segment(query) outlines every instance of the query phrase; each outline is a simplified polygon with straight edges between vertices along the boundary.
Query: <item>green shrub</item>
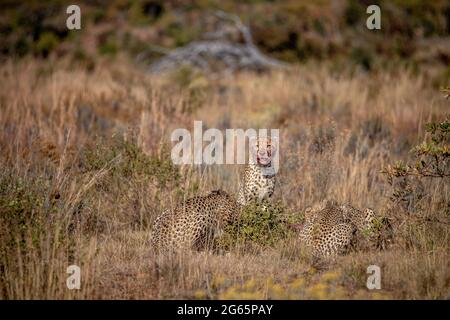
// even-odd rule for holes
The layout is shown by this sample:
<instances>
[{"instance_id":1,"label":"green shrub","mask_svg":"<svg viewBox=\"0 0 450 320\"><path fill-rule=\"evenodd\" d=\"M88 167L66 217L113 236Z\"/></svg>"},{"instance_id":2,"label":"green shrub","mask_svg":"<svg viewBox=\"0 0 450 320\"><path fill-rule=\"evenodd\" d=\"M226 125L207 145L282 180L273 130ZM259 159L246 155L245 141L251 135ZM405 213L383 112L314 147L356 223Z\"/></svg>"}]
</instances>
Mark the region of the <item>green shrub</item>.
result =
<instances>
[{"instance_id":1,"label":"green shrub","mask_svg":"<svg viewBox=\"0 0 450 320\"><path fill-rule=\"evenodd\" d=\"M177 167L173 165L168 154L164 153L164 155L160 157L156 155L146 155L139 146L135 143L127 141L120 136L114 136L112 140L107 142L101 140L97 142L95 146L86 149L82 161L82 166L84 171L96 171L111 166L109 174L119 180L134 177L143 177L155 182L162 188L166 187L170 182L176 182L181 178Z\"/></svg>"},{"instance_id":2,"label":"green shrub","mask_svg":"<svg viewBox=\"0 0 450 320\"><path fill-rule=\"evenodd\" d=\"M105 55L110 55L114 56L119 50L119 47L118 42L115 35L108 35L106 39L99 47L99 53Z\"/></svg>"},{"instance_id":3,"label":"green shrub","mask_svg":"<svg viewBox=\"0 0 450 320\"><path fill-rule=\"evenodd\" d=\"M36 49L37 53L46 56L58 45L59 41L58 37L52 32L45 32L40 35L40 36L36 44Z\"/></svg>"},{"instance_id":4,"label":"green shrub","mask_svg":"<svg viewBox=\"0 0 450 320\"><path fill-rule=\"evenodd\" d=\"M425 125L429 138L411 150L417 160L414 166L400 162L392 166L388 166L384 171L388 176L389 182L391 182L393 178L407 176L430 177L437 177L439 178L450 177L450 168L449 164L450 152L450 117L439 123L429 123Z\"/></svg>"},{"instance_id":5,"label":"green shrub","mask_svg":"<svg viewBox=\"0 0 450 320\"><path fill-rule=\"evenodd\" d=\"M128 12L128 18L130 22L136 25L144 25L149 23L151 18L147 15L146 15L143 9L143 4L139 1L133 1L131 5Z\"/></svg>"},{"instance_id":6,"label":"green shrub","mask_svg":"<svg viewBox=\"0 0 450 320\"><path fill-rule=\"evenodd\" d=\"M352 60L358 65L362 66L365 70L370 70L372 69L373 61L372 51L366 48L361 47L357 47L352 50L351 55Z\"/></svg>"},{"instance_id":7,"label":"green shrub","mask_svg":"<svg viewBox=\"0 0 450 320\"><path fill-rule=\"evenodd\" d=\"M5 173L0 176L0 244L0 255L19 246L21 249L25 249L25 239L31 239L33 245L37 245L39 238L52 218L57 212L57 207L50 190L50 185L49 181L41 177L21 177L14 174ZM9 232L1 232L6 230Z\"/></svg>"},{"instance_id":8,"label":"green shrub","mask_svg":"<svg viewBox=\"0 0 450 320\"><path fill-rule=\"evenodd\" d=\"M351 26L355 25L362 19L364 15L364 11L363 7L358 1L352 0L348 0L346 9L344 14L346 23Z\"/></svg>"},{"instance_id":9,"label":"green shrub","mask_svg":"<svg viewBox=\"0 0 450 320\"><path fill-rule=\"evenodd\" d=\"M393 188L391 200L396 203L408 202L408 209L411 209L411 199L422 198L425 191L422 182L423 178L437 178L448 179L450 176L450 115L445 120L439 123L430 123L426 125L427 137L424 142L418 145L411 150L415 158L415 165L408 164L401 161L386 167L381 171L387 176L387 181Z\"/></svg>"},{"instance_id":10,"label":"green shrub","mask_svg":"<svg viewBox=\"0 0 450 320\"><path fill-rule=\"evenodd\" d=\"M290 231L287 226L287 220L286 209L280 202L272 203L265 201L262 203L251 203L242 208L241 214L238 220L234 223L225 227L225 231L224 236L219 239L219 247L227 249L237 245L251 245L253 244L263 246L267 245L272 246L280 240L287 237Z\"/></svg>"}]
</instances>

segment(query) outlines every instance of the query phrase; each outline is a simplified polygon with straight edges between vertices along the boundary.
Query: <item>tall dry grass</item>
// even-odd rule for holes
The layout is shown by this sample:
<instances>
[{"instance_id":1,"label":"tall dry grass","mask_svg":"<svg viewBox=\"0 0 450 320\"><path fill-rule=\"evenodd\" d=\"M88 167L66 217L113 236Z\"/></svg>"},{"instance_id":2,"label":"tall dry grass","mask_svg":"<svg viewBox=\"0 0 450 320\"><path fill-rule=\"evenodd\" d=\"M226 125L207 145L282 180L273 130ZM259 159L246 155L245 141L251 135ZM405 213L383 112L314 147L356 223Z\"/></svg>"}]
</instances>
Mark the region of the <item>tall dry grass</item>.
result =
<instances>
[{"instance_id":1,"label":"tall dry grass","mask_svg":"<svg viewBox=\"0 0 450 320\"><path fill-rule=\"evenodd\" d=\"M245 74L209 79L190 70L181 70L164 77L151 76L124 61L100 61L92 71L63 61L53 63L34 60L9 61L0 67L0 124L1 169L0 178L0 294L1 299L144 298L268 298L309 299L362 298L433 299L450 297L449 232L449 181L443 179L422 181L423 195L409 212L393 206L388 198L391 190L380 171L385 164L409 157L409 149L424 138L423 124L448 115L448 104L427 82L425 76L405 70L367 74L347 71L337 72L326 65L309 64L287 71L261 75ZM281 167L275 198L283 203L293 215L301 216L306 207L327 197L350 202L360 208L371 207L394 222L394 242L386 251L364 250L330 261L315 261L293 235L276 244L247 250L237 247L226 253L186 253L180 256L157 256L150 249L149 236L153 220L162 210L196 194L219 188L237 192L238 166L174 167L170 160L170 132L177 127L192 129L194 120L202 120L205 127L226 128L279 128L281 133L280 155ZM378 264L382 271L382 290L368 291L365 286L367 265ZM65 269L72 264L80 265L82 272L81 290L67 290Z\"/></svg>"}]
</instances>

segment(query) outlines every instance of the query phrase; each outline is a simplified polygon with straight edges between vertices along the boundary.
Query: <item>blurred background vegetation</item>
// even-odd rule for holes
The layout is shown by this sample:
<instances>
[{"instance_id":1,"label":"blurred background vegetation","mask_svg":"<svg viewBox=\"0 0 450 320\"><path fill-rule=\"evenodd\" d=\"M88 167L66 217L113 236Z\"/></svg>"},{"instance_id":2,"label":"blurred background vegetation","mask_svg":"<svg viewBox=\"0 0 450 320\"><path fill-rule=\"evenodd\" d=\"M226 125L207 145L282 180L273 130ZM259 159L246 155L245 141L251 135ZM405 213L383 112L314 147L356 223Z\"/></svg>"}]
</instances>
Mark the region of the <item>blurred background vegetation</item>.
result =
<instances>
[{"instance_id":1,"label":"blurred background vegetation","mask_svg":"<svg viewBox=\"0 0 450 320\"><path fill-rule=\"evenodd\" d=\"M40 1L36 0L24 1L4 0L0 6L0 57L14 56L18 58L29 55L46 58L65 56L92 68L97 56L115 56L119 54L135 59L141 52L151 52L146 62L151 62L161 56L161 49L172 49L203 38L219 29L229 31L228 36L235 41L243 41L240 34L224 28L213 14L216 9L236 14L250 27L255 43L260 50L274 58L293 63L303 63L309 60L332 60L338 70L353 65L359 69L368 71L405 65L414 69L438 70L433 79L435 86L447 82L450 77L450 2L443 0L428 1L414 0L393 0L387 1L359 0L319 0L315 1L293 0L274 1L268 0L166 0L112 0L76 1L82 12L82 29L71 31L66 28L66 7L75 2L60 0ZM366 27L366 7L371 4L379 4L382 10L382 29L370 31Z\"/></svg>"},{"instance_id":2,"label":"blurred background vegetation","mask_svg":"<svg viewBox=\"0 0 450 320\"><path fill-rule=\"evenodd\" d=\"M366 0L267 1L261 0L158 0L24 1L0 0L0 127L0 276L0 299L84 298L93 299L217 298L364 299L446 299L450 298L449 250L450 200L449 165L450 147L449 88L443 94L439 90L450 85L450 2L446 0ZM271 210L249 206L218 244L227 254L188 253L183 259L153 255L149 238L154 220L164 209L173 208L179 201L220 188L236 195L240 166L173 166L169 156L169 133L176 128L188 128L200 118L207 128L281 128L281 168ZM370 207L393 223L394 241L386 250L363 248L329 263L317 263L288 226L303 220L306 208L328 197L361 208ZM218 10L238 16L250 29L255 45L267 56L289 63L289 68L268 73L239 72L223 78L184 66L165 76L148 72L148 66L172 50L199 40L225 39L236 44L244 43L242 32L213 14ZM75 263L84 271L82 290L66 290L66 267ZM366 290L367 265L377 264L383 271L382 292ZM382 30L366 29L366 7L378 3L382 10ZM81 30L69 31L66 26L68 4L81 6Z\"/></svg>"}]
</instances>

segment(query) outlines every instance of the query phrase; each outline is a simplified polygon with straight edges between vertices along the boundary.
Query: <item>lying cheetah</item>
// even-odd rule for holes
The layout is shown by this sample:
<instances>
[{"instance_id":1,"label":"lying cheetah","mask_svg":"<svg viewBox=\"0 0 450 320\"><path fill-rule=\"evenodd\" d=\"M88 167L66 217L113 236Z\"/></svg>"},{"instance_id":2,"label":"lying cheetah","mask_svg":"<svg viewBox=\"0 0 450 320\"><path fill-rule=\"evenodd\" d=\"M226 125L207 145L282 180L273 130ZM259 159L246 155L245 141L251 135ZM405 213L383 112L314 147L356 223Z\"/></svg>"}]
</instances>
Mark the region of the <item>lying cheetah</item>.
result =
<instances>
[{"instance_id":1,"label":"lying cheetah","mask_svg":"<svg viewBox=\"0 0 450 320\"><path fill-rule=\"evenodd\" d=\"M164 211L156 220L152 231L151 242L153 246L156 250L165 249L204 249L211 245L213 239L221 234L223 226L234 221L238 216L240 208L237 202L229 195L225 191L219 190L210 192L207 196L198 196L187 200L179 205L175 209Z\"/></svg>"},{"instance_id":2,"label":"lying cheetah","mask_svg":"<svg viewBox=\"0 0 450 320\"><path fill-rule=\"evenodd\" d=\"M305 223L299 235L301 240L304 244L312 249L314 255L319 256L327 256L347 253L350 246L354 245L357 238L357 234L370 232L375 216L373 210L369 209L361 211L349 205L338 205L332 201L324 201L317 206L312 208L308 208L305 213Z\"/></svg>"},{"instance_id":3,"label":"lying cheetah","mask_svg":"<svg viewBox=\"0 0 450 320\"><path fill-rule=\"evenodd\" d=\"M246 165L241 173L241 178L238 196L238 203L241 205L245 205L252 201L260 201L271 197L275 188L275 181L276 173L272 161L277 151L277 145L275 140L269 137L250 138L249 144L250 146L250 152L249 163Z\"/></svg>"}]
</instances>

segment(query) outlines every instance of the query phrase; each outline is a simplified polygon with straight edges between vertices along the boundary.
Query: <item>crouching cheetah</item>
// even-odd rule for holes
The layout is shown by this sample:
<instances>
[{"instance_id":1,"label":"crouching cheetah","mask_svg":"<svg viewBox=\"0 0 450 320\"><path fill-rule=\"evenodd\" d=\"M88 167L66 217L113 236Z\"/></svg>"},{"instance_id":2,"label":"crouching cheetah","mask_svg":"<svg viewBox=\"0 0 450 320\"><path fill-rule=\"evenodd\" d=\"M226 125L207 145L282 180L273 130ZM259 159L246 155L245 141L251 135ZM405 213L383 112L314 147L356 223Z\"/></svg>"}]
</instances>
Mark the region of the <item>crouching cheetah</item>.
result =
<instances>
[{"instance_id":1,"label":"crouching cheetah","mask_svg":"<svg viewBox=\"0 0 450 320\"><path fill-rule=\"evenodd\" d=\"M277 151L277 145L276 140L269 137L252 137L249 142L250 150L249 163L246 165L241 173L241 178L238 196L238 203L241 205L245 205L252 201L261 201L271 197L275 188L275 181L276 174L275 165L273 162L273 158Z\"/></svg>"},{"instance_id":2,"label":"crouching cheetah","mask_svg":"<svg viewBox=\"0 0 450 320\"><path fill-rule=\"evenodd\" d=\"M328 256L346 253L351 246L355 245L358 234L370 232L375 219L375 213L370 209L361 211L349 205L339 205L332 201L324 201L317 206L312 208L308 208L305 213L305 223L299 235L301 240L304 244L312 249L314 255L319 256Z\"/></svg>"},{"instance_id":3,"label":"crouching cheetah","mask_svg":"<svg viewBox=\"0 0 450 320\"><path fill-rule=\"evenodd\" d=\"M221 234L223 226L234 221L238 216L240 208L237 202L229 195L225 191L219 190L210 192L207 196L199 196L189 199L178 205L175 209L164 211L156 220L152 231L151 240L152 245L156 250L165 249L203 249L211 245L213 239Z\"/></svg>"}]
</instances>

